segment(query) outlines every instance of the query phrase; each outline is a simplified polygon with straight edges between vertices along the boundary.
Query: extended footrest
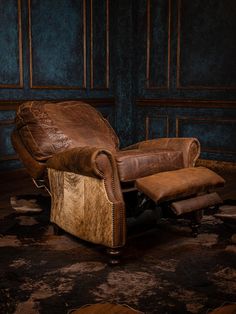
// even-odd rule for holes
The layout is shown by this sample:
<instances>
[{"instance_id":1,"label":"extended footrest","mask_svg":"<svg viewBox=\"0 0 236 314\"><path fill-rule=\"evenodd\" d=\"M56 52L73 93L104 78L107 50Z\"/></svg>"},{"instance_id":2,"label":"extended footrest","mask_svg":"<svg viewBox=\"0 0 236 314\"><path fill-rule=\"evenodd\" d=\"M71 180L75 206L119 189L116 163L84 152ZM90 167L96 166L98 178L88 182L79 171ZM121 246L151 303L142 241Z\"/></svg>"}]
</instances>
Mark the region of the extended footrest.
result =
<instances>
[{"instance_id":1,"label":"extended footrest","mask_svg":"<svg viewBox=\"0 0 236 314\"><path fill-rule=\"evenodd\" d=\"M199 210L210 207L216 206L223 203L222 199L220 197L216 192L212 192L214 193L210 193L190 198L178 201L172 202L170 205L170 207L177 216L183 214Z\"/></svg>"},{"instance_id":2,"label":"extended footrest","mask_svg":"<svg viewBox=\"0 0 236 314\"><path fill-rule=\"evenodd\" d=\"M145 194L157 204L167 201L173 201L171 205L172 210L178 215L189 212L194 211L216 205L222 202L221 198L215 193L205 194L217 187L224 186L225 180L220 176L214 172L204 167L195 167L191 168L185 168L173 171L163 172L135 180L137 189Z\"/></svg>"}]
</instances>

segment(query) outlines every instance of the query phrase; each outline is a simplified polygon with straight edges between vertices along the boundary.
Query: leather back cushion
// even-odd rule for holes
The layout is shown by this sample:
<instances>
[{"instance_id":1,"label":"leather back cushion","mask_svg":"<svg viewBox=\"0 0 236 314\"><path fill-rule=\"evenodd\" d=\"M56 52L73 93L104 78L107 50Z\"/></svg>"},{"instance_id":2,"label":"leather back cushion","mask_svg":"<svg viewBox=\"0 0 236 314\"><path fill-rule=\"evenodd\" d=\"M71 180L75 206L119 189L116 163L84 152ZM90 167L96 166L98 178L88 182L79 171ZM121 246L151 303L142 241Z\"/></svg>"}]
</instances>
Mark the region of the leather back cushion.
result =
<instances>
[{"instance_id":1,"label":"leather back cushion","mask_svg":"<svg viewBox=\"0 0 236 314\"><path fill-rule=\"evenodd\" d=\"M117 137L114 131L106 120L102 116L102 115L91 106L83 102L77 101L52 102L42 101L32 101L22 104L18 109L16 117L16 124L18 132L23 142L27 149L36 160L46 160L54 154L70 148L77 147L92 146L107 149L113 151L118 148L119 142Z\"/></svg>"}]
</instances>

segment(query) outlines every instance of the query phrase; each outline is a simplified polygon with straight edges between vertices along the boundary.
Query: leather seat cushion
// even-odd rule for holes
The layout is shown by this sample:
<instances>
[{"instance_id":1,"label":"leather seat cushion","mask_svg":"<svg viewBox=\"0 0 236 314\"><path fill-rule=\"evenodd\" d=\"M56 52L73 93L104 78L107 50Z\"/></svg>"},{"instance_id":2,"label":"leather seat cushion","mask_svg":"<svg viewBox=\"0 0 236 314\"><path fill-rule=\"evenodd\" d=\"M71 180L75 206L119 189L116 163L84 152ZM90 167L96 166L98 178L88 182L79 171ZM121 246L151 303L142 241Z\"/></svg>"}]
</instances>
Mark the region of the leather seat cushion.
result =
<instances>
[{"instance_id":1,"label":"leather seat cushion","mask_svg":"<svg viewBox=\"0 0 236 314\"><path fill-rule=\"evenodd\" d=\"M158 149L150 150L146 151L137 149L130 150L120 151L116 153L115 158L117 163L120 180L123 182L133 181L139 178L148 176L159 172L178 169L183 168L183 157L182 152L178 151L164 150Z\"/></svg>"},{"instance_id":2,"label":"leather seat cushion","mask_svg":"<svg viewBox=\"0 0 236 314\"><path fill-rule=\"evenodd\" d=\"M92 107L85 103L78 101L49 102L45 101L32 101L25 103L19 107L16 117L16 122L17 130L22 141L26 148L32 156L34 158L39 161L46 160L54 154L71 148L89 146L106 149L113 151L117 149L119 142L115 133L107 121L103 118L101 114Z\"/></svg>"}]
</instances>

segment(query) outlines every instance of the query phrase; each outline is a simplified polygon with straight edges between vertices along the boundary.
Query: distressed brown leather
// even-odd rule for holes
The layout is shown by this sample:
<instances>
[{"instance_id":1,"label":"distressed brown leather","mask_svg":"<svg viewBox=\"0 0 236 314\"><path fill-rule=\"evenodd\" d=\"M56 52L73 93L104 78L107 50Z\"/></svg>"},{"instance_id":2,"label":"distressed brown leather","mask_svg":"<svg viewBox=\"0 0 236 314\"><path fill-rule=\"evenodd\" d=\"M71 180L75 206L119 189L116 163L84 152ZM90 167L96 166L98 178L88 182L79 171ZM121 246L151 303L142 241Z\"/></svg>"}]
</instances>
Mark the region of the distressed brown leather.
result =
<instances>
[{"instance_id":1,"label":"distressed brown leather","mask_svg":"<svg viewBox=\"0 0 236 314\"><path fill-rule=\"evenodd\" d=\"M114 131L102 115L91 106L85 103L78 101L67 101L54 103L45 101L34 101L25 103L19 107L16 117L16 127L23 143L34 159L40 161L45 160L57 153L75 147L91 146L100 147L114 151L118 148L118 139Z\"/></svg>"},{"instance_id":2,"label":"distressed brown leather","mask_svg":"<svg viewBox=\"0 0 236 314\"><path fill-rule=\"evenodd\" d=\"M103 152L103 153L97 155L96 162L97 167L100 172L103 176L105 183L106 188L110 201L114 202L122 200L123 202L123 195L120 188L120 182L116 163L112 154L107 152Z\"/></svg>"},{"instance_id":3,"label":"distressed brown leather","mask_svg":"<svg viewBox=\"0 0 236 314\"><path fill-rule=\"evenodd\" d=\"M94 147L84 146L86 147L81 147L73 148L61 153L56 154L51 158L47 162L47 167L62 171L77 173L82 175L94 177L103 178L103 173L100 171L98 163L99 163L100 159L97 159L98 155L102 154L106 155L110 155L110 152ZM102 167L104 160L102 159L100 168L104 168Z\"/></svg>"},{"instance_id":4,"label":"distressed brown leather","mask_svg":"<svg viewBox=\"0 0 236 314\"><path fill-rule=\"evenodd\" d=\"M139 178L151 175L160 172L170 170L174 170L179 169L184 167L183 159L183 155L181 151L174 151L168 150L154 149L146 151L139 149L120 151L115 154L120 180L123 182L133 181Z\"/></svg>"},{"instance_id":5,"label":"distressed brown leather","mask_svg":"<svg viewBox=\"0 0 236 314\"><path fill-rule=\"evenodd\" d=\"M48 160L46 164L48 168L50 168L62 171L76 173L87 176L100 178L105 180L105 184L106 190L108 194L109 200L114 203L120 208L120 202L123 206L123 196L121 192L119 178L116 163L111 152L101 149L94 147L90 147L86 146L81 148L73 148L64 152L56 154Z\"/></svg>"},{"instance_id":6,"label":"distressed brown leather","mask_svg":"<svg viewBox=\"0 0 236 314\"><path fill-rule=\"evenodd\" d=\"M158 138L160 139L155 139L151 140L143 141L127 147L126 146L125 150L135 149L139 149L147 151L151 149L151 150L156 149L162 149L171 150L182 151L183 155L184 167L193 167L195 164L200 154L200 145L199 141L195 138Z\"/></svg>"},{"instance_id":7,"label":"distressed brown leather","mask_svg":"<svg viewBox=\"0 0 236 314\"><path fill-rule=\"evenodd\" d=\"M117 247L125 245L126 235L125 206L120 183L129 184L135 180L138 188L158 201L180 198L204 191L210 188L223 184L222 179L212 172L198 168L198 172L192 168L181 168L193 166L200 153L200 146L198 140L193 138L170 138L146 141L141 142L119 151L119 141L114 131L109 124L98 111L84 102L76 101L51 102L45 101L30 101L20 106L16 117L16 130L13 136L13 144L21 159L27 168L32 177L36 179L44 177L46 168L50 172L58 173L58 177L67 179L73 188L74 184L73 178L77 177L78 183L81 179L86 185L85 189L94 196L92 203L96 204L96 197L99 201L99 193L94 195L95 191L103 190L103 204L108 210L112 223L110 230L112 229L112 247ZM64 189L65 181L63 184L58 187L57 193ZM100 217L101 221L97 221L97 226L101 225L102 220L108 217ZM76 188L72 200L77 198ZM67 204L62 204L66 206L64 214L67 215ZM189 172L177 172L187 170ZM55 179L57 183L57 173Z\"/></svg>"},{"instance_id":8,"label":"distressed brown leather","mask_svg":"<svg viewBox=\"0 0 236 314\"><path fill-rule=\"evenodd\" d=\"M14 148L18 154L19 158L27 169L27 170L31 177L35 179L39 179L44 177L46 166L45 162L40 162L35 160L25 147L23 144L19 135L16 131L14 131L11 136L12 144Z\"/></svg>"},{"instance_id":9,"label":"distressed brown leather","mask_svg":"<svg viewBox=\"0 0 236 314\"><path fill-rule=\"evenodd\" d=\"M185 168L173 171L163 172L159 173L146 177L136 180L136 185L137 189L141 191L145 194L155 202L159 202L164 201L177 199L203 192L210 190L210 189L222 186L225 184L225 180L220 176L212 171L204 167L194 167L190 168Z\"/></svg>"},{"instance_id":10,"label":"distressed brown leather","mask_svg":"<svg viewBox=\"0 0 236 314\"><path fill-rule=\"evenodd\" d=\"M176 215L179 215L206 208L217 205L223 203L223 202L219 195L215 192L211 193L209 193L191 198L174 202L172 202L170 206L173 211Z\"/></svg>"}]
</instances>

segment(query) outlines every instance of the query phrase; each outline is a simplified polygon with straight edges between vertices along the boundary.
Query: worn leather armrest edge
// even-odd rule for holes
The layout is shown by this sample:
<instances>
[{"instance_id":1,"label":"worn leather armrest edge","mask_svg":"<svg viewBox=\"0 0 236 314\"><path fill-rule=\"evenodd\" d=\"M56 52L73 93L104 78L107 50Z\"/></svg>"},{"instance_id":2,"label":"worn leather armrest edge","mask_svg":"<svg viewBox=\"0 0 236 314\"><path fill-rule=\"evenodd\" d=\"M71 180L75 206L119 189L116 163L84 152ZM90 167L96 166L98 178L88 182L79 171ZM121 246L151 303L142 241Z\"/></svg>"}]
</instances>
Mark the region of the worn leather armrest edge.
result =
<instances>
[{"instance_id":1,"label":"worn leather armrest edge","mask_svg":"<svg viewBox=\"0 0 236 314\"><path fill-rule=\"evenodd\" d=\"M56 154L48 160L46 164L48 168L52 168L57 170L71 172L76 173L82 175L99 178L103 179L104 175L99 166L99 160L97 157L100 155L111 156L111 152L107 150L101 148L85 146L86 147L78 147L70 149L60 153Z\"/></svg>"},{"instance_id":2,"label":"worn leather armrest edge","mask_svg":"<svg viewBox=\"0 0 236 314\"><path fill-rule=\"evenodd\" d=\"M186 167L190 167L194 166L200 154L200 144L197 138L158 138L160 139L155 139L143 141L137 143L124 148L124 150L141 149L141 150L160 149L166 149L182 151L183 152L184 166Z\"/></svg>"}]
</instances>

